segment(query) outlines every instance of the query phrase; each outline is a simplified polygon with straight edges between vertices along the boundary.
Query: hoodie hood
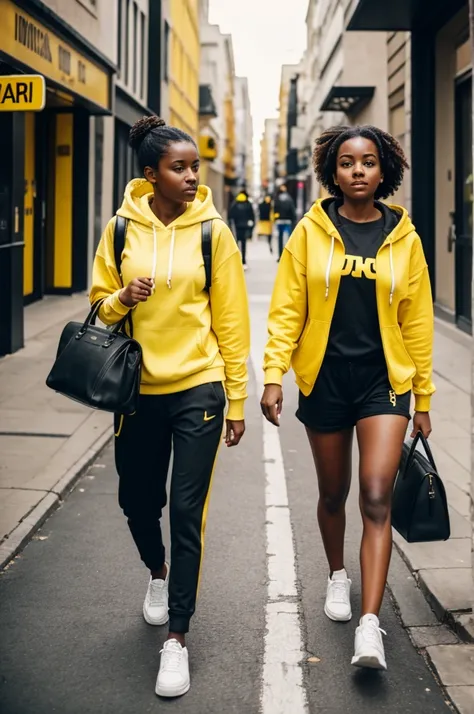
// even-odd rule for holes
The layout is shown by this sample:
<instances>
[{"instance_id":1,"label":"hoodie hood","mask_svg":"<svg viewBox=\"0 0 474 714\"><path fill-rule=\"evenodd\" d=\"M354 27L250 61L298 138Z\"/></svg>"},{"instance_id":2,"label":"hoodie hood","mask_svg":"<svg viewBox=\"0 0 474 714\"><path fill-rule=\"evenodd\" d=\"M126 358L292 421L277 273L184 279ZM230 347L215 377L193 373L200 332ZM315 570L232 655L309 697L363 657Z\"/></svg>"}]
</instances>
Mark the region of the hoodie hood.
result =
<instances>
[{"instance_id":1,"label":"hoodie hood","mask_svg":"<svg viewBox=\"0 0 474 714\"><path fill-rule=\"evenodd\" d=\"M213 203L211 190L206 186L202 185L198 187L196 197L193 202L187 204L187 210L166 227L153 212L150 206L150 202L153 196L153 186L144 179L134 179L127 184L122 205L117 214L139 225L143 232L153 234L153 261L150 274L153 282L155 282L157 263L159 232L166 234L171 233L171 239L169 252L167 284L168 288L172 289L172 279L174 255L176 238L176 232L203 222L221 218Z\"/></svg>"},{"instance_id":2,"label":"hoodie hood","mask_svg":"<svg viewBox=\"0 0 474 714\"><path fill-rule=\"evenodd\" d=\"M151 209L150 202L153 196L153 186L145 179L134 179L127 184L122 205L116 214L150 228L154 225L158 228L169 229L173 226L177 228L189 226L209 220L221 218L213 203L211 188L203 185L199 185L195 200L189 204L183 214L176 219L167 227L157 218Z\"/></svg>"},{"instance_id":3,"label":"hoodie hood","mask_svg":"<svg viewBox=\"0 0 474 714\"><path fill-rule=\"evenodd\" d=\"M395 205L389 205L376 202L385 219L385 240L382 247L388 244L390 251L391 286L389 300L391 306L396 286L393 258L393 243L404 238L416 230L405 208ZM332 198L327 198L316 201L307 213L305 217L312 221L331 237L331 242L326 271L326 287L325 298L328 299L330 287L330 277L335 248L335 240L343 242L335 224L330 217L328 209L338 199Z\"/></svg>"}]
</instances>

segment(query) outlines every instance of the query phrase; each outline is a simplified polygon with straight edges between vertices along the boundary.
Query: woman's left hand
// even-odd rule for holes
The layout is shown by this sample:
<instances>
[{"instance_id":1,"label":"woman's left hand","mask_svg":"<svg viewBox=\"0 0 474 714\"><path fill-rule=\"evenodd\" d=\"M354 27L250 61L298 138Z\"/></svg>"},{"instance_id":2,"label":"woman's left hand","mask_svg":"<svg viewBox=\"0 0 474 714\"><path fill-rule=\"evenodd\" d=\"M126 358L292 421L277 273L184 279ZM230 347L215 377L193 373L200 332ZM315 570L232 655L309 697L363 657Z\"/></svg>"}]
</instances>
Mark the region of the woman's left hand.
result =
<instances>
[{"instance_id":1,"label":"woman's left hand","mask_svg":"<svg viewBox=\"0 0 474 714\"><path fill-rule=\"evenodd\" d=\"M413 419L413 430L411 435L411 439L415 437L418 431L421 431L424 437L428 439L432 431L431 424L430 416L428 412L415 412L415 415Z\"/></svg>"},{"instance_id":2,"label":"woman's left hand","mask_svg":"<svg viewBox=\"0 0 474 714\"><path fill-rule=\"evenodd\" d=\"M245 420L232 420L226 419L226 429L225 442L227 447L230 447L238 445L245 431Z\"/></svg>"}]
</instances>

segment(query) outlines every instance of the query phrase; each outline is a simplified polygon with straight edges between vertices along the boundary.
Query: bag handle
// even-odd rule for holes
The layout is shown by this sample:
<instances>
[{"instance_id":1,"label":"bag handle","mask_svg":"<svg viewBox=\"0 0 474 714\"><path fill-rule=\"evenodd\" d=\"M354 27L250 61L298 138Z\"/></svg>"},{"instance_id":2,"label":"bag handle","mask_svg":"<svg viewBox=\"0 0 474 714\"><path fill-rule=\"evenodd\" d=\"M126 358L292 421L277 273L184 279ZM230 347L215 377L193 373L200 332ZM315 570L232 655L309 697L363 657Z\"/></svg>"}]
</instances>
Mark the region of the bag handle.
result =
<instances>
[{"instance_id":1,"label":"bag handle","mask_svg":"<svg viewBox=\"0 0 474 714\"><path fill-rule=\"evenodd\" d=\"M407 459L404 477L408 470L407 466L411 461L415 452L418 443L420 440L425 451L427 457L433 469L437 472L436 465L433 457L432 452L427 440L420 429L416 434L412 442L409 454Z\"/></svg>"},{"instance_id":2,"label":"bag handle","mask_svg":"<svg viewBox=\"0 0 474 714\"><path fill-rule=\"evenodd\" d=\"M101 306L105 299L105 298L97 301L92 307L90 311L76 337L79 340L86 332L89 327L96 324L96 320ZM115 334L121 331L123 332L126 323L128 319L128 313L117 323L112 326L110 330L111 334Z\"/></svg>"}]
</instances>

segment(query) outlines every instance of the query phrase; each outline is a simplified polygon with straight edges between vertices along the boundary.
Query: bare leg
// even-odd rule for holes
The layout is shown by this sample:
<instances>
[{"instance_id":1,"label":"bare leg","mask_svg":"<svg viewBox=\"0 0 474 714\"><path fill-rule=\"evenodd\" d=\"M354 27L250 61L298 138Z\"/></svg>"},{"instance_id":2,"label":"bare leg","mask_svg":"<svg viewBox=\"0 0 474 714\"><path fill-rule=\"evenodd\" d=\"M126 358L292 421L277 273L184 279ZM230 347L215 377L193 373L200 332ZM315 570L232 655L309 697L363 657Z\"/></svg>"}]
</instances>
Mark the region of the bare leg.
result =
<instances>
[{"instance_id":1,"label":"bare leg","mask_svg":"<svg viewBox=\"0 0 474 714\"><path fill-rule=\"evenodd\" d=\"M344 540L346 520L345 505L350 488L351 476L351 458L353 430L351 429L335 433L317 433L306 429L310 443L317 472L319 487L318 520L331 574L344 568Z\"/></svg>"},{"instance_id":2,"label":"bare leg","mask_svg":"<svg viewBox=\"0 0 474 714\"><path fill-rule=\"evenodd\" d=\"M360 420L357 425L357 435L360 453L360 505L364 528L360 555L362 582L362 615L373 614L378 616L383 598L391 556L392 544L391 517L391 500L394 481L399 466L403 443L407 427L407 418L397 415L381 415Z\"/></svg>"}]
</instances>

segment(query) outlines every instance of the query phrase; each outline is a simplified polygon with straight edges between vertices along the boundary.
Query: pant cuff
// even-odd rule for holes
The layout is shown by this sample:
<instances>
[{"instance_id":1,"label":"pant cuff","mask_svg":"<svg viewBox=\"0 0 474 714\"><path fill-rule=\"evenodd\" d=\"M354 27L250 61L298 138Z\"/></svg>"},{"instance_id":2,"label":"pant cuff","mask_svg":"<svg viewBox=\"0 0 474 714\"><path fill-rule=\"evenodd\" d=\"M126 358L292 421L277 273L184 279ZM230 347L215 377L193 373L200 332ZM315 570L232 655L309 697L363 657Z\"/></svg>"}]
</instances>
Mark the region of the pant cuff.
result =
<instances>
[{"instance_id":1,"label":"pant cuff","mask_svg":"<svg viewBox=\"0 0 474 714\"><path fill-rule=\"evenodd\" d=\"M190 619L186 617L180 616L174 616L170 613L169 626L169 631L174 632L180 634L186 634L189 630L189 625Z\"/></svg>"}]
</instances>

